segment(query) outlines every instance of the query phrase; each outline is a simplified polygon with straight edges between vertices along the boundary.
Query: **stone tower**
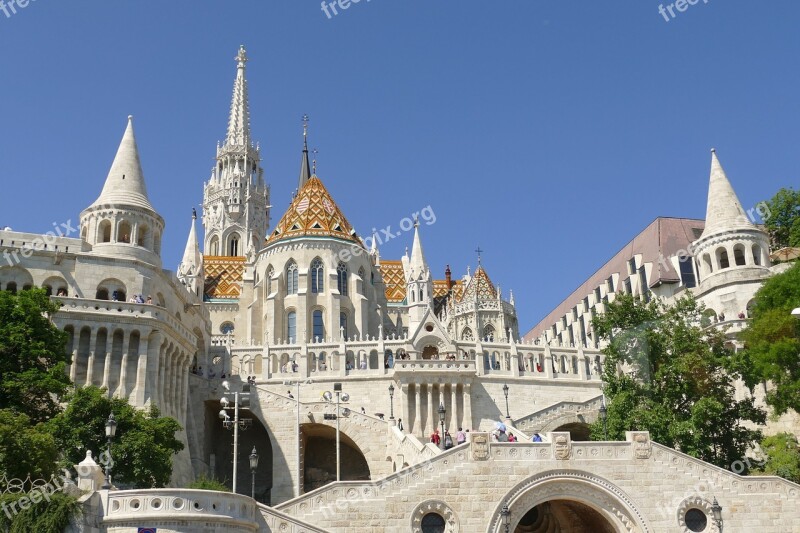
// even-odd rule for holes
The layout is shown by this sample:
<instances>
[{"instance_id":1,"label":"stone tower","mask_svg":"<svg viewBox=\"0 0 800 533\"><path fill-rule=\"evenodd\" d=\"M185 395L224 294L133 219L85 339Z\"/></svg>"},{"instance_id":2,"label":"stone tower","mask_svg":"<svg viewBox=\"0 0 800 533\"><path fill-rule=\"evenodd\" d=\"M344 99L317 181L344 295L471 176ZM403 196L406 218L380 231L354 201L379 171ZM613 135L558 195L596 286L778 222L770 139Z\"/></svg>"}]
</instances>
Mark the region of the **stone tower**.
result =
<instances>
[{"instance_id":1,"label":"stone tower","mask_svg":"<svg viewBox=\"0 0 800 533\"><path fill-rule=\"evenodd\" d=\"M81 238L91 246L94 253L116 257L131 258L161 267L161 239L164 229L164 220L154 209L148 198L133 127L132 116L129 115L126 129L100 195L80 216Z\"/></svg>"},{"instance_id":2,"label":"stone tower","mask_svg":"<svg viewBox=\"0 0 800 533\"><path fill-rule=\"evenodd\" d=\"M263 170L260 165L260 148L253 145L251 135L247 83L245 73L247 58L243 45L236 56L237 72L234 84L227 135L223 145L217 147L216 164L204 189L203 212L203 224L205 232L204 254L210 256L245 256L251 247L256 252L262 248L269 223L269 190L264 181Z\"/></svg>"},{"instance_id":3,"label":"stone tower","mask_svg":"<svg viewBox=\"0 0 800 533\"><path fill-rule=\"evenodd\" d=\"M430 270L424 256L419 233L419 222L415 221L414 237L411 257L403 257L403 264L406 281L406 301L408 308L409 331L414 331L429 309L433 311L433 282Z\"/></svg>"}]
</instances>

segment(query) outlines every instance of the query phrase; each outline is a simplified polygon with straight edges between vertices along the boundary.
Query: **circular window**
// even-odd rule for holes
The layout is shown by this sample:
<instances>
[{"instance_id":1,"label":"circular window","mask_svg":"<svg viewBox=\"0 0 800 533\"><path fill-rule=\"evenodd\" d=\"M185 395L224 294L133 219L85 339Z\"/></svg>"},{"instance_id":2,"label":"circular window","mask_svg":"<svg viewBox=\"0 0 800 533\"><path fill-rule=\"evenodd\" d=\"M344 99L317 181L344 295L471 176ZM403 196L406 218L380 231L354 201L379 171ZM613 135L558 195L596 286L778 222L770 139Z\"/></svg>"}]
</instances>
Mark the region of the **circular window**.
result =
<instances>
[{"instance_id":1,"label":"circular window","mask_svg":"<svg viewBox=\"0 0 800 533\"><path fill-rule=\"evenodd\" d=\"M431 324L427 324L425 328L427 330L425 331L432 332L434 330L434 326Z\"/></svg>"},{"instance_id":2,"label":"circular window","mask_svg":"<svg viewBox=\"0 0 800 533\"><path fill-rule=\"evenodd\" d=\"M706 514L698 508L688 509L685 515L685 522L688 529L693 532L701 532L706 529L708 520Z\"/></svg>"},{"instance_id":3,"label":"circular window","mask_svg":"<svg viewBox=\"0 0 800 533\"><path fill-rule=\"evenodd\" d=\"M440 515L436 513L428 513L422 518L421 525L421 529L422 533L444 533L446 526L445 519Z\"/></svg>"}]
</instances>

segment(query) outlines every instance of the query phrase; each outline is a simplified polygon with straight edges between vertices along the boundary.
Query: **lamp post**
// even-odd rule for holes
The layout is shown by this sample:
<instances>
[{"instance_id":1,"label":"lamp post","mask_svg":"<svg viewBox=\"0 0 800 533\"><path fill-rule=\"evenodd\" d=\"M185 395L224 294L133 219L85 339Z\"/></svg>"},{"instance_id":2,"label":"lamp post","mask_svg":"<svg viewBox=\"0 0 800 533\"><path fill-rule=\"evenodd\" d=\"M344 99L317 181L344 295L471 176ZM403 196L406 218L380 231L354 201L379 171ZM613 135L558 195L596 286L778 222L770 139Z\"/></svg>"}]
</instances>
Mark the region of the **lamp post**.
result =
<instances>
[{"instance_id":1,"label":"lamp post","mask_svg":"<svg viewBox=\"0 0 800 533\"><path fill-rule=\"evenodd\" d=\"M108 462L106 466L106 476L104 485L100 488L110 490L111 486L111 475L113 464L111 449L112 441L116 432L117 423L112 412L106 421L105 430L108 446Z\"/></svg>"},{"instance_id":2,"label":"lamp post","mask_svg":"<svg viewBox=\"0 0 800 533\"><path fill-rule=\"evenodd\" d=\"M227 381L223 381L222 386L224 390L220 403L222 408L219 415L225 429L232 429L234 433L233 460L232 489L233 493L237 493L238 446L239 430L246 430L252 423L252 419L239 419L239 407L249 407L250 384L243 385L243 390L241 393L237 391L233 392L230 391L230 383ZM231 409L229 395L233 396L234 417L232 421L226 410Z\"/></svg>"},{"instance_id":3,"label":"lamp post","mask_svg":"<svg viewBox=\"0 0 800 533\"><path fill-rule=\"evenodd\" d=\"M509 388L507 384L504 384L503 388L502 389L505 397L506 409L507 412L506 417L507 420L510 420L510 415L508 399Z\"/></svg>"},{"instance_id":4,"label":"lamp post","mask_svg":"<svg viewBox=\"0 0 800 533\"><path fill-rule=\"evenodd\" d=\"M510 511L507 503L504 503L500 513L503 519L504 529L505 533L509 533L509 529Z\"/></svg>"},{"instance_id":5,"label":"lamp post","mask_svg":"<svg viewBox=\"0 0 800 533\"><path fill-rule=\"evenodd\" d=\"M601 418L603 425L604 440L608 440L607 435L607 409L604 398L599 409L600 418Z\"/></svg>"},{"instance_id":6,"label":"lamp post","mask_svg":"<svg viewBox=\"0 0 800 533\"><path fill-rule=\"evenodd\" d=\"M334 383L334 392L336 396L336 413L332 415L336 422L336 480L337 482L341 480L341 459L340 436L340 430L339 419L341 415L340 410L340 402L349 402L349 395L342 392L342 383ZM326 391L323 395L323 397L326 401L331 402L333 397L330 391ZM349 414L349 409L345 411ZM324 418L328 418L327 414Z\"/></svg>"},{"instance_id":7,"label":"lamp post","mask_svg":"<svg viewBox=\"0 0 800 533\"><path fill-rule=\"evenodd\" d=\"M720 533L722 533L723 529L722 508L714 496L713 501L711 508L713 519Z\"/></svg>"},{"instance_id":8,"label":"lamp post","mask_svg":"<svg viewBox=\"0 0 800 533\"><path fill-rule=\"evenodd\" d=\"M393 409L393 397L395 388L394 388L393 384L390 384L389 388L390 402L390 420L394 420Z\"/></svg>"},{"instance_id":9,"label":"lamp post","mask_svg":"<svg viewBox=\"0 0 800 533\"><path fill-rule=\"evenodd\" d=\"M251 498L255 500L255 475L258 464L259 458L255 446L254 446L249 458L251 473Z\"/></svg>"},{"instance_id":10,"label":"lamp post","mask_svg":"<svg viewBox=\"0 0 800 533\"><path fill-rule=\"evenodd\" d=\"M300 383L309 384L313 382L309 379L304 381L298 380L294 382L290 381L284 381L283 384L289 386L293 384L296 385L296 423L297 433L296 452L297 470L296 497L300 496L302 492L302 482L301 459L301 433L300 410Z\"/></svg>"},{"instance_id":11,"label":"lamp post","mask_svg":"<svg viewBox=\"0 0 800 533\"><path fill-rule=\"evenodd\" d=\"M438 409L438 413L440 418L441 432L440 444L440 448L444 450L445 448L445 432L444 423L446 414L446 410L443 403L441 403Z\"/></svg>"}]
</instances>

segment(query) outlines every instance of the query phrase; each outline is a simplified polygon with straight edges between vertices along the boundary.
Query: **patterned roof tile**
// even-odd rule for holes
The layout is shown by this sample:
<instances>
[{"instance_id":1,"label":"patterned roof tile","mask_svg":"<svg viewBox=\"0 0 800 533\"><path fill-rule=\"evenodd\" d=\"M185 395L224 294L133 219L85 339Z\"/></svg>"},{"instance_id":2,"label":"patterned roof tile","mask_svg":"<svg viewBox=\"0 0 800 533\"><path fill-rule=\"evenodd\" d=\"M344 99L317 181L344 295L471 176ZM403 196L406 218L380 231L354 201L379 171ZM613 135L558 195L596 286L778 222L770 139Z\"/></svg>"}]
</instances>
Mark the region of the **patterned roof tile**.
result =
<instances>
[{"instance_id":1,"label":"patterned roof tile","mask_svg":"<svg viewBox=\"0 0 800 533\"><path fill-rule=\"evenodd\" d=\"M239 299L241 292L241 285L245 268L245 257L209 256L204 256L203 260L204 264L205 282L204 295L210 299Z\"/></svg>"}]
</instances>

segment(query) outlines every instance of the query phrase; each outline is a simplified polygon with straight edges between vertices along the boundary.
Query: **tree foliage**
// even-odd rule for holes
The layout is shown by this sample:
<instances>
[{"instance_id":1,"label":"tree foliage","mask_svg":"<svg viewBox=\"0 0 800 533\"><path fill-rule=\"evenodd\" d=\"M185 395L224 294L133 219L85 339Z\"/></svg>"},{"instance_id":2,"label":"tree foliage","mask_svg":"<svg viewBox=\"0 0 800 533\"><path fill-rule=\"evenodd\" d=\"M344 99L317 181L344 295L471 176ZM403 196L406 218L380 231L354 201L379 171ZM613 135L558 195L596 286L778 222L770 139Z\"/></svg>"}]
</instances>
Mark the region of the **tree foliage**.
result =
<instances>
[{"instance_id":1,"label":"tree foliage","mask_svg":"<svg viewBox=\"0 0 800 533\"><path fill-rule=\"evenodd\" d=\"M229 492L232 490L222 482L213 477L209 477L203 474L187 486L188 489L195 489L210 490L224 492Z\"/></svg>"},{"instance_id":2,"label":"tree foliage","mask_svg":"<svg viewBox=\"0 0 800 533\"><path fill-rule=\"evenodd\" d=\"M0 472L11 478L25 479L29 474L32 479L49 479L55 472L58 455L58 449L53 438L46 430L43 424L33 425L27 415L3 408L0 412Z\"/></svg>"},{"instance_id":3,"label":"tree foliage","mask_svg":"<svg viewBox=\"0 0 800 533\"><path fill-rule=\"evenodd\" d=\"M783 433L765 438L761 444L761 449L765 457L765 462L756 470L762 473L766 474L779 476L796 483L800 483L800 446L796 437L789 433Z\"/></svg>"},{"instance_id":4,"label":"tree foliage","mask_svg":"<svg viewBox=\"0 0 800 533\"><path fill-rule=\"evenodd\" d=\"M800 410L800 320L791 315L792 310L800 306L800 262L796 262L793 267L766 280L755 296L751 314L752 319L741 335L745 348L738 356L739 365L748 383L751 387L760 382L770 382L766 398L767 403L779 413L785 413L788 409Z\"/></svg>"},{"instance_id":5,"label":"tree foliage","mask_svg":"<svg viewBox=\"0 0 800 533\"><path fill-rule=\"evenodd\" d=\"M735 400L733 380L739 376L726 348L724 334L715 328L704 328L699 325L703 307L689 294L668 307L656 300L647 303L628 295L621 295L608 306L607 312L594 318L593 325L598 337L608 341L603 379L607 403L607 428L609 438L623 439L627 430L648 430L653 440L698 458L726 468L734 461L744 456L746 449L760 439L760 433L744 426L743 421L762 423L766 420L764 412L756 408L752 399ZM592 426L592 437L601 440L604 436L603 424L599 421Z\"/></svg>"},{"instance_id":6,"label":"tree foliage","mask_svg":"<svg viewBox=\"0 0 800 533\"><path fill-rule=\"evenodd\" d=\"M50 300L43 289L33 289L14 294L4 291L0 292L0 409L10 409L27 415L34 424L47 420L60 411L59 403L71 382L65 372L71 358L65 353L67 334L59 330L49 319L60 307Z\"/></svg>"},{"instance_id":7,"label":"tree foliage","mask_svg":"<svg viewBox=\"0 0 800 533\"><path fill-rule=\"evenodd\" d=\"M7 494L0 497L0 505L4 508L0 516L0 530L10 533L63 533L67 528L71 519L81 513L82 507L76 497L58 492L50 494L46 499L36 498L37 501L26 504L27 509L22 509L14 503L29 495L23 494Z\"/></svg>"},{"instance_id":8,"label":"tree foliage","mask_svg":"<svg viewBox=\"0 0 800 533\"><path fill-rule=\"evenodd\" d=\"M769 216L764 216L764 224L770 236L773 250L785 247L800 247L800 191L782 188L766 203L769 208Z\"/></svg>"},{"instance_id":9,"label":"tree foliage","mask_svg":"<svg viewBox=\"0 0 800 533\"><path fill-rule=\"evenodd\" d=\"M94 387L85 387L76 390L68 396L69 403L63 412L51 420L48 424L59 448L63 451L65 466L71 466L84 459L87 450L92 450L96 457L108 447L105 438L105 424L109 414L113 411L117 424L116 436L111 449L113 461L113 478L116 483L130 485L140 488L164 487L169 481L172 473L172 457L185 447L174 435L182 429L176 420L168 417L161 417L158 409L152 406L149 411L139 410L130 405L126 399L108 398L105 389Z\"/></svg>"}]
</instances>

